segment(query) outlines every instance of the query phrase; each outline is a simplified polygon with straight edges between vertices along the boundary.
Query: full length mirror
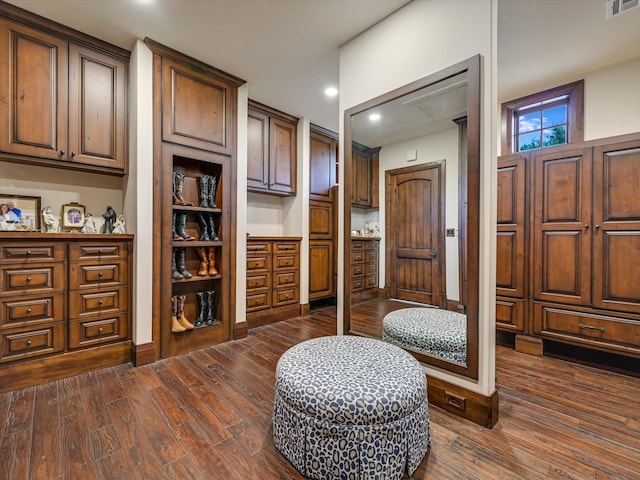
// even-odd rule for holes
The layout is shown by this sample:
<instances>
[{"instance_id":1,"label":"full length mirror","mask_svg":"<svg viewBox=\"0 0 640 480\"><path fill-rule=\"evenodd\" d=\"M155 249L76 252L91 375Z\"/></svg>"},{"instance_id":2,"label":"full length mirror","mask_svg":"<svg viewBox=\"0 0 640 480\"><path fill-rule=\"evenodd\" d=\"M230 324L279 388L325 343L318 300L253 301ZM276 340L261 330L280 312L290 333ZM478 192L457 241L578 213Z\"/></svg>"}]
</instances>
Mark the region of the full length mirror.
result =
<instances>
[{"instance_id":1,"label":"full length mirror","mask_svg":"<svg viewBox=\"0 0 640 480\"><path fill-rule=\"evenodd\" d=\"M422 362L472 378L478 378L478 231L480 134L480 57L477 56L345 111L345 192L344 223L345 229L344 328L347 333L382 338L408 350Z\"/></svg>"}]
</instances>

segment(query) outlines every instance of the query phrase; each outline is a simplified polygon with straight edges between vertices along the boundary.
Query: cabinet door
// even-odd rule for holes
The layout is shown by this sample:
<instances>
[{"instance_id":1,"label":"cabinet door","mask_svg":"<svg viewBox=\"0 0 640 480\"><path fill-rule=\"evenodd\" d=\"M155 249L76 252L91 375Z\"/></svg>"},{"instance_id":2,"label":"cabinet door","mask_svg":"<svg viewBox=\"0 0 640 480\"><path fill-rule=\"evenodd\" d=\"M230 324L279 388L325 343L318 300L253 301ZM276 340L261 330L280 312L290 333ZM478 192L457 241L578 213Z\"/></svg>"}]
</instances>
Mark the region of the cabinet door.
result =
<instances>
[{"instance_id":1,"label":"cabinet door","mask_svg":"<svg viewBox=\"0 0 640 480\"><path fill-rule=\"evenodd\" d=\"M333 242L328 240L309 241L309 300L314 300L330 296L335 295L333 265Z\"/></svg>"},{"instance_id":2,"label":"cabinet door","mask_svg":"<svg viewBox=\"0 0 640 480\"><path fill-rule=\"evenodd\" d=\"M355 149L354 148L353 153L352 191L352 203L359 206L371 207L371 167L370 156L365 152Z\"/></svg>"},{"instance_id":3,"label":"cabinet door","mask_svg":"<svg viewBox=\"0 0 640 480\"><path fill-rule=\"evenodd\" d=\"M51 159L66 158L67 146L67 81L68 47L67 42L38 30L0 19L0 95L4 100L0 102L0 150L7 153Z\"/></svg>"},{"instance_id":4,"label":"cabinet door","mask_svg":"<svg viewBox=\"0 0 640 480\"><path fill-rule=\"evenodd\" d=\"M218 153L232 154L232 135L235 118L235 89L225 82L165 58L163 59L162 138L166 141Z\"/></svg>"},{"instance_id":5,"label":"cabinet door","mask_svg":"<svg viewBox=\"0 0 640 480\"><path fill-rule=\"evenodd\" d=\"M310 199L319 200L328 202L332 202L332 188L336 183L336 140L317 132L310 131Z\"/></svg>"},{"instance_id":6,"label":"cabinet door","mask_svg":"<svg viewBox=\"0 0 640 480\"><path fill-rule=\"evenodd\" d=\"M534 299L569 304L591 304L591 173L592 151L590 147L585 149L563 149L559 152L547 153L539 151L532 155L534 182L533 213Z\"/></svg>"},{"instance_id":7,"label":"cabinet door","mask_svg":"<svg viewBox=\"0 0 640 480\"><path fill-rule=\"evenodd\" d=\"M270 126L270 136L269 175L269 190L276 192L295 195L296 191L297 159L297 131L296 133L297 126L289 122L277 118L271 117Z\"/></svg>"},{"instance_id":8,"label":"cabinet door","mask_svg":"<svg viewBox=\"0 0 640 480\"><path fill-rule=\"evenodd\" d=\"M248 130L247 134L248 146L247 171L247 186L249 189L268 190L269 162L268 158L269 152L269 116L263 113L253 110L249 110L248 117Z\"/></svg>"},{"instance_id":9,"label":"cabinet door","mask_svg":"<svg viewBox=\"0 0 640 480\"><path fill-rule=\"evenodd\" d=\"M319 239L333 239L334 223L334 209L333 203L320 202L316 201L310 201L309 209L310 229L309 234L310 238Z\"/></svg>"},{"instance_id":10,"label":"cabinet door","mask_svg":"<svg viewBox=\"0 0 640 480\"><path fill-rule=\"evenodd\" d=\"M629 312L640 313L640 141L594 148L593 243L593 306Z\"/></svg>"},{"instance_id":11,"label":"cabinet door","mask_svg":"<svg viewBox=\"0 0 640 480\"><path fill-rule=\"evenodd\" d=\"M126 138L127 126L127 101L126 94L127 64L123 61L96 51L71 44L69 52L69 147L69 158L70 162L112 168L126 172L127 160L127 142Z\"/></svg>"}]
</instances>

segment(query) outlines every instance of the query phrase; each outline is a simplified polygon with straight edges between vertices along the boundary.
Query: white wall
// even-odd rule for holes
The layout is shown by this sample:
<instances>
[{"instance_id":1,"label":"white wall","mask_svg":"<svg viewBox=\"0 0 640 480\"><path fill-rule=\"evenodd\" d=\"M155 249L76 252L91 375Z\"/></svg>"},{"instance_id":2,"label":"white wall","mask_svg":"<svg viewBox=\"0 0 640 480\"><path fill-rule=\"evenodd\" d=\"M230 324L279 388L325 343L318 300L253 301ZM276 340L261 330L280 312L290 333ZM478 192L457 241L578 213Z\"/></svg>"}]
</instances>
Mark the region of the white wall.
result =
<instances>
[{"instance_id":1,"label":"white wall","mask_svg":"<svg viewBox=\"0 0 640 480\"><path fill-rule=\"evenodd\" d=\"M492 0L414 1L343 46L340 51L340 109L342 117L345 110L377 96L476 55L482 54L481 168L480 235L479 380L475 382L431 367L425 367L429 374L487 396L495 391L495 201L496 138L497 123L495 106L497 102L495 74L496 70L496 56L497 2ZM339 238L343 238L343 219L344 191L340 189L340 207ZM339 242L338 265L344 264L344 243ZM342 331L342 300L341 295L338 300L339 331ZM339 277L339 288L343 288L344 280L341 271ZM344 135L343 117L341 119L340 136ZM340 178L340 185L344 185L344 178Z\"/></svg>"}]
</instances>

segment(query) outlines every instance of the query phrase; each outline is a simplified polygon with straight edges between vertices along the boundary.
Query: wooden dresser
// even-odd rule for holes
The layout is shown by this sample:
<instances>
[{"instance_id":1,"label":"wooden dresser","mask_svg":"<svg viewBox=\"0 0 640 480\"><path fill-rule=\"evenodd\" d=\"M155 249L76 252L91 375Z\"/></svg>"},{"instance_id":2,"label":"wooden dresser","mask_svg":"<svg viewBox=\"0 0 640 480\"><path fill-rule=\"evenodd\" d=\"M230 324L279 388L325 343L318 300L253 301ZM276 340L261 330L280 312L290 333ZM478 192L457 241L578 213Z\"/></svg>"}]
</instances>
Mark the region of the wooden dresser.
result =
<instances>
[{"instance_id":1,"label":"wooden dresser","mask_svg":"<svg viewBox=\"0 0 640 480\"><path fill-rule=\"evenodd\" d=\"M246 300L248 329L282 320L300 316L300 237L249 237L247 241L247 295Z\"/></svg>"},{"instance_id":2,"label":"wooden dresser","mask_svg":"<svg viewBox=\"0 0 640 480\"><path fill-rule=\"evenodd\" d=\"M0 232L0 392L17 389L130 361L131 355L130 291L133 235L40 234L36 233Z\"/></svg>"},{"instance_id":3,"label":"wooden dresser","mask_svg":"<svg viewBox=\"0 0 640 480\"><path fill-rule=\"evenodd\" d=\"M379 277L378 272L379 250L379 239L366 237L352 237L351 248L351 281L352 303L363 300L373 298L378 296L378 291Z\"/></svg>"}]
</instances>

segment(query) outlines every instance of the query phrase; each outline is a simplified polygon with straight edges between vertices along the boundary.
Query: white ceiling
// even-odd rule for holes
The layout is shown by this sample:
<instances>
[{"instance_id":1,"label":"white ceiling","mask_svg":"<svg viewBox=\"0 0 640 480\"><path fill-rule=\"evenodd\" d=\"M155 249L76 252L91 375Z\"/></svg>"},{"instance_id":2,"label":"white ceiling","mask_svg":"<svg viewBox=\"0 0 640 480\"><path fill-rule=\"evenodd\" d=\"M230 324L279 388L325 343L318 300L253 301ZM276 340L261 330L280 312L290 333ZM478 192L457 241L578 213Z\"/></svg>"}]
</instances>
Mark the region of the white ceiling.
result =
<instances>
[{"instance_id":1,"label":"white ceiling","mask_svg":"<svg viewBox=\"0 0 640 480\"><path fill-rule=\"evenodd\" d=\"M295 115L308 117L313 122L335 131L339 123L338 99L327 100L323 93L324 87L338 84L339 46L348 41L407 3L409 0L154 0L144 3L140 0L8 0L16 5L124 48L131 49L136 38L150 38L248 81L250 98ZM500 100L522 95L541 85L545 88L573 80L586 72L632 58L640 57L640 8L610 20L606 19L606 0L498 0L498 87ZM452 1L448 0L413 0L418 1Z\"/></svg>"}]
</instances>

